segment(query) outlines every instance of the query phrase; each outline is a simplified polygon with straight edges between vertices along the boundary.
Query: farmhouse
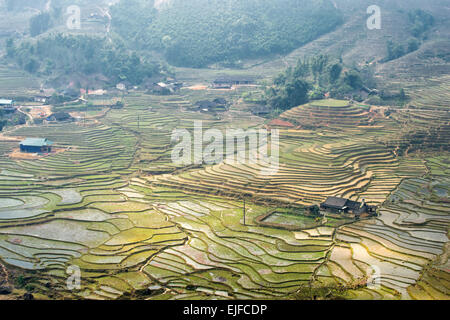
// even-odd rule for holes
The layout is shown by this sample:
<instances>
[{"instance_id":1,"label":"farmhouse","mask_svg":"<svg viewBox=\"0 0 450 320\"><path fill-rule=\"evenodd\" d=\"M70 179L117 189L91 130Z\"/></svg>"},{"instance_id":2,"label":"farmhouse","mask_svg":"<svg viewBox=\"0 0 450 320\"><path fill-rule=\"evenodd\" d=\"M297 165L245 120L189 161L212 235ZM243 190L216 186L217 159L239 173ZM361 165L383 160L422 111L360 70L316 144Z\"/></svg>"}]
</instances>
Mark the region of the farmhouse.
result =
<instances>
[{"instance_id":1,"label":"farmhouse","mask_svg":"<svg viewBox=\"0 0 450 320\"><path fill-rule=\"evenodd\" d=\"M218 89L229 89L233 86L240 85L250 85L255 83L254 79L250 77L238 76L222 76L213 81L212 87Z\"/></svg>"},{"instance_id":2,"label":"farmhouse","mask_svg":"<svg viewBox=\"0 0 450 320\"><path fill-rule=\"evenodd\" d=\"M197 102L193 108L190 109L194 111L207 112L223 112L228 110L229 105L226 99L222 98L217 98L212 101L206 100L202 100Z\"/></svg>"},{"instance_id":3,"label":"farmhouse","mask_svg":"<svg viewBox=\"0 0 450 320\"><path fill-rule=\"evenodd\" d=\"M272 109L268 106L264 105L258 105L250 109L252 114L260 117L264 117L267 116L271 113Z\"/></svg>"},{"instance_id":4,"label":"farmhouse","mask_svg":"<svg viewBox=\"0 0 450 320\"><path fill-rule=\"evenodd\" d=\"M366 204L364 200L362 202L358 202L343 198L337 197L328 197L325 202L320 205L321 209L331 212L336 213L351 213L357 216L364 214L372 214L376 213L376 206L370 206Z\"/></svg>"},{"instance_id":5,"label":"farmhouse","mask_svg":"<svg viewBox=\"0 0 450 320\"><path fill-rule=\"evenodd\" d=\"M127 88L126 84L122 83L118 83L116 86L117 89L121 91L125 91Z\"/></svg>"},{"instance_id":6,"label":"farmhouse","mask_svg":"<svg viewBox=\"0 0 450 320\"><path fill-rule=\"evenodd\" d=\"M15 111L14 102L13 100L1 99L0 100L0 109L4 111L9 112Z\"/></svg>"},{"instance_id":7,"label":"farmhouse","mask_svg":"<svg viewBox=\"0 0 450 320\"><path fill-rule=\"evenodd\" d=\"M151 94L158 95L170 95L172 92L165 84L161 83L154 83L149 90L150 95Z\"/></svg>"},{"instance_id":8,"label":"farmhouse","mask_svg":"<svg viewBox=\"0 0 450 320\"><path fill-rule=\"evenodd\" d=\"M47 117L46 120L50 122L71 122L75 120L69 113L65 112L56 112Z\"/></svg>"},{"instance_id":9,"label":"farmhouse","mask_svg":"<svg viewBox=\"0 0 450 320\"><path fill-rule=\"evenodd\" d=\"M20 150L21 152L34 153L47 153L51 152L51 147L53 143L47 139L45 138L28 138L26 139L20 143Z\"/></svg>"},{"instance_id":10,"label":"farmhouse","mask_svg":"<svg viewBox=\"0 0 450 320\"><path fill-rule=\"evenodd\" d=\"M39 95L34 97L34 102L46 103L48 98L47 97L42 95Z\"/></svg>"},{"instance_id":11,"label":"farmhouse","mask_svg":"<svg viewBox=\"0 0 450 320\"><path fill-rule=\"evenodd\" d=\"M53 95L45 94L41 94L34 97L34 102L40 102L38 103L48 104L52 96Z\"/></svg>"},{"instance_id":12,"label":"farmhouse","mask_svg":"<svg viewBox=\"0 0 450 320\"><path fill-rule=\"evenodd\" d=\"M170 81L166 83L162 82L158 83L158 85L163 87L169 89L172 93L177 91L181 89L183 86L182 82Z\"/></svg>"}]
</instances>

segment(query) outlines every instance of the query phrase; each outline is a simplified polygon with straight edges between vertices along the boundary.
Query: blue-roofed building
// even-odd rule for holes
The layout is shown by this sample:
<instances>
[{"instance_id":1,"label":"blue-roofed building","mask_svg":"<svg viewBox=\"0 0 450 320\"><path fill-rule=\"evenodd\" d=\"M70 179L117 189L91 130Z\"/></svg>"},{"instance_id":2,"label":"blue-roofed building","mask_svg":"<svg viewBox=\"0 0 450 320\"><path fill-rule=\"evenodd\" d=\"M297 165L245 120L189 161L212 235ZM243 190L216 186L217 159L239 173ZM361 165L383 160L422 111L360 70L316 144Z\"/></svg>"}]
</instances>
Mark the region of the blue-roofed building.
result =
<instances>
[{"instance_id":1,"label":"blue-roofed building","mask_svg":"<svg viewBox=\"0 0 450 320\"><path fill-rule=\"evenodd\" d=\"M11 112L15 111L14 102L13 100L4 99L0 99L0 109L7 112Z\"/></svg>"},{"instance_id":2,"label":"blue-roofed building","mask_svg":"<svg viewBox=\"0 0 450 320\"><path fill-rule=\"evenodd\" d=\"M47 153L51 152L51 147L53 143L47 139L45 138L28 138L26 139L20 143L20 148L21 152L34 153Z\"/></svg>"}]
</instances>

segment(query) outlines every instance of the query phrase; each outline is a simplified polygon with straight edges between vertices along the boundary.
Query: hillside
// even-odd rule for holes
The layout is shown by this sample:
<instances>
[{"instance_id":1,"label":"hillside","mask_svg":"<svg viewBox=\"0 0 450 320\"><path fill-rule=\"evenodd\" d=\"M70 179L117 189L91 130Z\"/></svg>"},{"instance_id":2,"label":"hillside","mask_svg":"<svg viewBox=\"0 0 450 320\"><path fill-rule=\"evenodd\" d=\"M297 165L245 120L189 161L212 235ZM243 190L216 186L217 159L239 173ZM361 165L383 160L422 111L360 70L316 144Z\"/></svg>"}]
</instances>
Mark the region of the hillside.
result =
<instances>
[{"instance_id":1,"label":"hillside","mask_svg":"<svg viewBox=\"0 0 450 320\"><path fill-rule=\"evenodd\" d=\"M146 50L161 50L169 63L180 66L203 67L211 63L220 62L238 66L240 60L288 52L332 30L342 22L341 13L335 9L330 1L294 0L283 0L279 1L259 0L239 1L235 0L223 1L198 0L186 1L175 0L163 8L156 10L152 3L135 0L120 3L112 8L113 29L136 46Z\"/></svg>"},{"instance_id":2,"label":"hillside","mask_svg":"<svg viewBox=\"0 0 450 320\"><path fill-rule=\"evenodd\" d=\"M288 66L295 66L299 58L325 54L341 59L345 65L372 70L379 88L398 91L401 87L407 89L408 94L414 95L414 87L421 77L430 75L437 77L448 72L448 23L445 17L449 9L444 0L420 1L378 1L382 11L382 30L368 30L366 26L367 15L366 8L373 3L363 0L358 2L343 0L330 1L284 0L276 5L269 1L223 2L199 0L192 1L146 2L139 0L123 1L109 7L107 1L77 1L82 7L81 16L82 28L78 30L67 30L64 9L70 2L65 0L57 0L50 2L21 0L8 7L8 1L3 1L0 11L0 37L5 41L13 36L18 46L21 42L51 41L56 33L77 36L83 35L107 41L128 51L130 58L134 52L144 61L156 61L182 67L201 67L212 66L218 70L224 67L271 80ZM408 18L409 11L420 9L433 15L435 23L416 40L419 48L392 61L384 61L388 55L387 45L390 40L396 45L405 47L414 36L411 31L414 26ZM52 16L47 30L42 30L41 34L31 37L31 20L48 12ZM177 78L186 79L200 72L187 68L176 68ZM46 81L50 77L56 79L67 71L56 68L50 76L46 73L34 74ZM102 74L92 78L109 78L113 82L125 72L119 72L112 77ZM209 71L201 70L201 78L210 79ZM79 70L90 69L83 65ZM63 76L60 82L68 81ZM0 50L4 52L6 46L2 46ZM90 80L95 84L99 85L98 81Z\"/></svg>"},{"instance_id":3,"label":"hillside","mask_svg":"<svg viewBox=\"0 0 450 320\"><path fill-rule=\"evenodd\" d=\"M373 1L363 0L358 2L346 0L335 0L336 7L344 14L344 23L334 31L330 32L282 57L265 61L255 61L247 64L246 68L253 73L263 75L269 79L276 70L284 69L288 66L295 67L299 58L314 56L320 54L325 54L342 57L344 64L353 65L361 69L367 67L371 68L377 81L377 85L380 89L397 90L404 88L415 98L415 92L418 87L425 89L430 86L440 86L442 82L449 84L445 76L449 71L450 65L448 55L450 44L450 24L447 18L450 11L450 7L447 1L437 0L425 1L377 1L381 9L382 24L380 30L369 30L366 26L366 21L369 16L366 12L367 7L373 4ZM420 41L420 45L416 50L401 57L387 62L383 60L388 56L387 47L388 40L406 46L408 40L413 38L412 30L413 26L409 20L408 13L416 9L420 9L433 15L435 23ZM429 81L430 76L435 79L433 83ZM438 98L434 103L440 103Z\"/></svg>"}]
</instances>

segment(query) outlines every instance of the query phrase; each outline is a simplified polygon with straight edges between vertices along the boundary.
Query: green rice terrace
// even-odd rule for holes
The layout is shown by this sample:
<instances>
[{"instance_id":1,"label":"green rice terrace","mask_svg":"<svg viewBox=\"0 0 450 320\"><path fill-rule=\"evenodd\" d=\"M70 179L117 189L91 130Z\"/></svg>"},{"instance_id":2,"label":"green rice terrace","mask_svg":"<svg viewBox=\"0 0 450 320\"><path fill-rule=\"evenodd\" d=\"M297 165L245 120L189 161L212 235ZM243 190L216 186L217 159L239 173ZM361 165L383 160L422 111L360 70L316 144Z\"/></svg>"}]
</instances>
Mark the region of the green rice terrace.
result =
<instances>
[{"instance_id":1,"label":"green rice terrace","mask_svg":"<svg viewBox=\"0 0 450 320\"><path fill-rule=\"evenodd\" d=\"M400 135L404 125L426 130L437 124L448 125L448 107L439 106L403 111L388 116L373 106L338 100L316 101L287 111L278 118L294 125L280 128L280 169L273 175L261 175L264 164L177 165L171 161L171 131L181 128L192 131L195 120L203 120L203 129L250 128L270 127L265 119L251 115L242 108L238 91L199 92L183 90L178 95L156 96L134 91L125 97L123 110L112 109L83 121L66 124L21 125L2 134L9 138L44 137L54 142L54 147L65 151L33 159L15 159L9 155L19 146L17 141L1 139L0 147L0 271L16 278L14 293L32 292L37 299L305 299L304 292L322 292L322 298L368 299L450 299L449 241L450 207L450 177L448 139L438 153L428 151L399 153L400 144L391 136L407 142L408 137ZM333 195L378 206L378 216L358 219L330 214L317 218L306 215L306 207L322 203ZM230 110L221 115L191 111L192 104L199 99L222 96L233 102ZM81 288L69 291L66 284L70 265L81 269ZM370 278L378 269L380 286L370 286Z\"/></svg>"}]
</instances>

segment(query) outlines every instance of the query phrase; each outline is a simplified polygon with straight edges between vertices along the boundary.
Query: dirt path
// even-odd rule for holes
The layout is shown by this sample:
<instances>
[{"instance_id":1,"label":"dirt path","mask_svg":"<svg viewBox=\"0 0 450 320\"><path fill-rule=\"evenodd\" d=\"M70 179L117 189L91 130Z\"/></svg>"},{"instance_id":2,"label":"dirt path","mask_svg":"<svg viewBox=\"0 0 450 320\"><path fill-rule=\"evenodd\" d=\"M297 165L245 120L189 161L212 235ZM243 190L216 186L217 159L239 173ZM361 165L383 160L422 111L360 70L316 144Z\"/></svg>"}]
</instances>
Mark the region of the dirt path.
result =
<instances>
[{"instance_id":1,"label":"dirt path","mask_svg":"<svg viewBox=\"0 0 450 320\"><path fill-rule=\"evenodd\" d=\"M22 109L25 107L21 106L16 110L21 113L25 115L30 120L26 122L28 123L26 124L33 123L33 120L34 122L32 115L27 112Z\"/></svg>"},{"instance_id":2,"label":"dirt path","mask_svg":"<svg viewBox=\"0 0 450 320\"><path fill-rule=\"evenodd\" d=\"M0 262L0 285L3 286L8 286L10 285L9 280L9 274L5 266Z\"/></svg>"},{"instance_id":3,"label":"dirt path","mask_svg":"<svg viewBox=\"0 0 450 320\"><path fill-rule=\"evenodd\" d=\"M29 114L33 119L47 117L51 115L52 113L51 106L47 105L43 105L45 106L26 106L31 109L30 110Z\"/></svg>"}]
</instances>

